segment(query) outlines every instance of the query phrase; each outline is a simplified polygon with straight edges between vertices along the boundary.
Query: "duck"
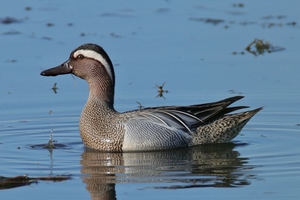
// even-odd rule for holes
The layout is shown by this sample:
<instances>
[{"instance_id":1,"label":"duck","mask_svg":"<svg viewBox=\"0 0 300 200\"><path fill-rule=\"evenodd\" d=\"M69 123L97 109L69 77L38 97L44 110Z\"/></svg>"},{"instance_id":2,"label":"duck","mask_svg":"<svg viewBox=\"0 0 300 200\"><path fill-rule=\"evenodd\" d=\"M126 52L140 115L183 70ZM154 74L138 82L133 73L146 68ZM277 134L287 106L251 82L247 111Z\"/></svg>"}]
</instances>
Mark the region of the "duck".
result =
<instances>
[{"instance_id":1,"label":"duck","mask_svg":"<svg viewBox=\"0 0 300 200\"><path fill-rule=\"evenodd\" d=\"M88 43L80 46L71 52L68 60L58 66L42 71L39 75L46 76L54 76L66 74L72 74L88 82L89 88L89 95L80 117L79 127L80 135L84 145L89 148L101 151L118 152L143 151L156 151L210 144L228 143L239 134L242 129L251 118L262 109L262 107L247 111L239 112L234 112L241 109L248 108L248 106L229 106L233 103L243 98L243 96L234 96L219 101L207 103L182 106L165 106L144 108L123 112L116 111L114 107L115 77L114 69L111 59L103 48L96 44Z\"/></svg>"}]
</instances>

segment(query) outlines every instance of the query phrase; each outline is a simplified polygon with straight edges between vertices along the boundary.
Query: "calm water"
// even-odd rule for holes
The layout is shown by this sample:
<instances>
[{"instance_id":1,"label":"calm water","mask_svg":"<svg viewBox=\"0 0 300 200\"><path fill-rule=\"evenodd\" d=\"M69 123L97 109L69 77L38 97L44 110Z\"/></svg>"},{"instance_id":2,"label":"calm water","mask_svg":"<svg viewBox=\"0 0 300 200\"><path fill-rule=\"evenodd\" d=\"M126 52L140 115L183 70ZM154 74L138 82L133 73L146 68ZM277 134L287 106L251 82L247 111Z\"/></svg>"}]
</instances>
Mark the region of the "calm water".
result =
<instances>
[{"instance_id":1,"label":"calm water","mask_svg":"<svg viewBox=\"0 0 300 200\"><path fill-rule=\"evenodd\" d=\"M246 1L237 2L231 1L198 2L160 1L144 3L140 1L87 1L83 2L63 1L33 1L29 3L16 1L0 1L0 54L0 96L0 176L11 177L27 174L31 177L58 176L71 176L71 180L58 182L42 181L25 186L0 191L0 199L152 199L221 199L299 199L300 169L300 74L298 49L300 44L299 5L298 1L264 1L260 2ZM142 106L181 105L213 101L236 95L247 96L236 105L248 105L252 108L264 106L263 110L252 119L237 138L231 144L207 146L159 152L123 153L100 153L85 149L79 136L78 123L80 113L88 94L86 82L68 75L57 77L40 77L40 71L60 64L68 58L70 52L79 45L88 42L100 44L106 49L115 66L116 78L116 110L123 111L139 108L138 101ZM265 52L257 56L244 50L255 38L271 44L272 53ZM164 89L168 91L163 98L158 96L156 85L161 85L165 82ZM51 133L57 149L43 149L48 141ZM56 94L51 88L57 83ZM253 44L251 50L256 51Z\"/></svg>"}]
</instances>

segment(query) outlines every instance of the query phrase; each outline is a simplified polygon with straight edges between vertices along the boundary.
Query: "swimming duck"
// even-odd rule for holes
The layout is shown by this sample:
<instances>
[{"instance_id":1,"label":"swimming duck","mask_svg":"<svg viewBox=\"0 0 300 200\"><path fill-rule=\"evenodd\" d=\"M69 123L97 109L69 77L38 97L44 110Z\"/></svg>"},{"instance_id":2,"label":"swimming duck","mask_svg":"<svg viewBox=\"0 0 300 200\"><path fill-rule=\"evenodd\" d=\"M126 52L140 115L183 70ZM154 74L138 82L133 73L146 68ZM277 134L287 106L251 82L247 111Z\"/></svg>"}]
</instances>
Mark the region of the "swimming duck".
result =
<instances>
[{"instance_id":1,"label":"swimming duck","mask_svg":"<svg viewBox=\"0 0 300 200\"><path fill-rule=\"evenodd\" d=\"M225 143L230 141L237 136L246 123L258 112L263 108L258 108L250 111L235 113L231 112L244 108L249 108L245 106L228 107L230 105L244 96L235 96L220 101L209 103L184 106L174 106L152 107L120 113L114 109L114 100L115 78L113 65L108 55L103 48L95 44L84 44L72 51L67 61L56 67L41 72L41 76L55 76L63 74L73 74L87 81L89 85L89 96L81 114L79 126L82 140L87 147L103 151L121 152L122 151L138 151L159 150L215 143Z\"/></svg>"}]
</instances>

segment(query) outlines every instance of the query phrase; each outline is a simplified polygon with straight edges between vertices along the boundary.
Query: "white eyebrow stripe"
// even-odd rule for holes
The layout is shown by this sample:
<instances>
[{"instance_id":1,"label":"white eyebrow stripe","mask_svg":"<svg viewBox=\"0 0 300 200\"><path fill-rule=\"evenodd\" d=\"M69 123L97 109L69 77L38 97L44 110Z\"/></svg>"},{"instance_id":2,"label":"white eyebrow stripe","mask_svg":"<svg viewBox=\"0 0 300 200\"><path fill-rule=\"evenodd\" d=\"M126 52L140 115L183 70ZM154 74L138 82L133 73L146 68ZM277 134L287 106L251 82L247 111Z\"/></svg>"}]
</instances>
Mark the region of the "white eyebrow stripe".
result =
<instances>
[{"instance_id":1,"label":"white eyebrow stripe","mask_svg":"<svg viewBox=\"0 0 300 200\"><path fill-rule=\"evenodd\" d=\"M91 58L98 61L104 66L112 81L113 81L113 77L111 69L112 65L111 67L108 62L104 59L102 55L94 51L90 50L81 49L79 50L78 50L73 54L75 58L80 54L82 54L84 57Z\"/></svg>"}]
</instances>

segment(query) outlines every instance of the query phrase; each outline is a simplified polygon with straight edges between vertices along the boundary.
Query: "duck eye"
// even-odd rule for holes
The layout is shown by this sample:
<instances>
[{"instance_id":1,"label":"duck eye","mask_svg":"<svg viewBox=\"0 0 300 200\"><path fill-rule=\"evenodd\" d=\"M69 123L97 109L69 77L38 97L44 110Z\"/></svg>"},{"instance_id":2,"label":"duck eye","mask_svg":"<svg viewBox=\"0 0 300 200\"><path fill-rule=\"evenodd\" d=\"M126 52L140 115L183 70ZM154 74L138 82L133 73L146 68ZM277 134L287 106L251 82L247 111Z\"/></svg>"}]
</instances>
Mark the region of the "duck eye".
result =
<instances>
[{"instance_id":1,"label":"duck eye","mask_svg":"<svg viewBox=\"0 0 300 200\"><path fill-rule=\"evenodd\" d=\"M82 54L80 54L77 56L77 60L78 59L82 60L84 57Z\"/></svg>"}]
</instances>

